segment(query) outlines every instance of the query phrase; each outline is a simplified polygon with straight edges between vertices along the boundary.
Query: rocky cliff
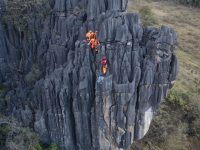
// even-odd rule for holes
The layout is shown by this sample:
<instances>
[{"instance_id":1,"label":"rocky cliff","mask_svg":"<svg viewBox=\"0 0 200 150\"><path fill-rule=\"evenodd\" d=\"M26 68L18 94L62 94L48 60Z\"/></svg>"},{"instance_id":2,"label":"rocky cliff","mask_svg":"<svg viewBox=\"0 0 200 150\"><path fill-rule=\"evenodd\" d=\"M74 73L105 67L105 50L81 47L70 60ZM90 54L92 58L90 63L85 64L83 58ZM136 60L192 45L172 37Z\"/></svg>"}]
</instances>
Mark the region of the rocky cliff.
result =
<instances>
[{"instance_id":1,"label":"rocky cliff","mask_svg":"<svg viewBox=\"0 0 200 150\"><path fill-rule=\"evenodd\" d=\"M168 91L172 86L176 78L178 67L177 59L174 53L174 50L177 43L176 34L173 29L167 27L155 28L151 27L147 28L143 28L140 22L139 15L126 12L127 4L127 0L51 0L51 10L49 14L46 18L32 18L29 24L27 31L21 31L12 25L4 23L2 17L4 10L1 2L0 35L0 83L8 88L5 94L7 107L4 112L8 115L13 115L26 126L32 127L35 131L39 133L43 142L48 143L57 143L62 149L71 150L101 150L128 149L133 141L142 138L147 131L153 116L160 104L165 98ZM86 40L86 32L90 30L98 31L98 38L101 42L99 54L92 51ZM101 59L104 54L108 59L108 63L109 71L100 83L96 81L100 75Z\"/></svg>"}]
</instances>

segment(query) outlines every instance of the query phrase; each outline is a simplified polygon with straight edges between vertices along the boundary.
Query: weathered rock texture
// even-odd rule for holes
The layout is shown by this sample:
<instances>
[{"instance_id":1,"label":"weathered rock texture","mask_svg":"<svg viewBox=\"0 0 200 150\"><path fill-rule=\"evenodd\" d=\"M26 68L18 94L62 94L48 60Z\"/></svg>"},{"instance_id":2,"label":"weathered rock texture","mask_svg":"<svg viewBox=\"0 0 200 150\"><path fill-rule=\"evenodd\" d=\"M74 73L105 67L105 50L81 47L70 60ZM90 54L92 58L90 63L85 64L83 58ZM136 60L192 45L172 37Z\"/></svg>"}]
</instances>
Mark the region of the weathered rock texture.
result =
<instances>
[{"instance_id":1,"label":"weathered rock texture","mask_svg":"<svg viewBox=\"0 0 200 150\"><path fill-rule=\"evenodd\" d=\"M137 139L142 138L147 131L154 113L158 109L160 104L165 98L168 91L172 86L177 74L177 61L174 51L176 44L176 34L173 29L167 27L155 28L142 28L138 14L130 13L126 12L127 4L127 0L51 0L52 11L46 19L33 18L30 27L34 32L20 32L11 25L3 24L1 15L0 26L0 82L10 88L6 95L8 100L7 104L8 106L7 113L12 114L26 125L34 128L41 136L43 142L50 143L57 143L62 149L71 150L107 150L128 149L132 142ZM96 54L90 48L86 40L85 35L88 30L98 31L98 37L101 42L100 53ZM109 64L109 71L103 81L98 84L97 79L100 74L100 65L101 57L105 55L107 56Z\"/></svg>"}]
</instances>

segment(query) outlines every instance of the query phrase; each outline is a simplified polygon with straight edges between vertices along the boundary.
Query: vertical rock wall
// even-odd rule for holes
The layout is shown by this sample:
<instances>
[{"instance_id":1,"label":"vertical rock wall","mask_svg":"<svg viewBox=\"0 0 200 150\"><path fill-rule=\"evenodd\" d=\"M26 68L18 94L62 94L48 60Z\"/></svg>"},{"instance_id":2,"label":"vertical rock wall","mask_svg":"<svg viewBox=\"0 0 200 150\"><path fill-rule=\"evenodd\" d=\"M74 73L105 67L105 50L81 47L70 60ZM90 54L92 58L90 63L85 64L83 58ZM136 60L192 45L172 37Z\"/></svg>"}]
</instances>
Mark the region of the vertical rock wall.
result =
<instances>
[{"instance_id":1,"label":"vertical rock wall","mask_svg":"<svg viewBox=\"0 0 200 150\"><path fill-rule=\"evenodd\" d=\"M148 130L151 119L168 92L176 78L178 65L174 50L177 43L176 39L176 35L173 29L167 27L155 28L143 28L137 13L126 13L127 0L51 0L52 11L48 17L44 20L37 18L33 19L30 25L35 31L30 33L27 32L21 33L10 24L4 24L1 15L0 22L0 82L10 88L7 93L8 101L8 115L14 114L25 125L34 128L40 135L43 142L50 143L57 143L62 149L71 150L101 150L128 149L131 144L134 140L142 138ZM88 30L98 31L98 37L101 41L100 52L97 54L91 50L86 40L85 35ZM100 72L100 63L101 59L105 54L108 59L109 71L101 82L97 82Z\"/></svg>"}]
</instances>

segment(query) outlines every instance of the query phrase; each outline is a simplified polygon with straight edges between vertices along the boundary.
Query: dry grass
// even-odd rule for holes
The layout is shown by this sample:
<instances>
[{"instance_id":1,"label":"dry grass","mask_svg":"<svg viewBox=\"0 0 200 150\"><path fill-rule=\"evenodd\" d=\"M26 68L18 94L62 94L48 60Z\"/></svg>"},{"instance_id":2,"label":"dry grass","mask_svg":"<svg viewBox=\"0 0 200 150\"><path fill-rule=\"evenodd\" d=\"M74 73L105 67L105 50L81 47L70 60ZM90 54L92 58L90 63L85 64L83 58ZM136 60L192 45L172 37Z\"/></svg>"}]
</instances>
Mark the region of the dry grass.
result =
<instances>
[{"instance_id":1,"label":"dry grass","mask_svg":"<svg viewBox=\"0 0 200 150\"><path fill-rule=\"evenodd\" d=\"M200 81L200 9L187 7L179 4L173 3L172 1L138 0L129 0L129 11L139 12L140 8L147 6L151 8L159 22L158 26L163 25L169 26L174 28L177 32L179 43L179 48L176 52L180 63L180 71L179 76L175 85L174 90L186 95L189 96L188 102L184 97L178 97L181 98L188 103L187 107L191 109L185 110L181 107L167 102L161 105L160 109L155 117L152 123L149 131L147 135L140 141L133 145L132 149L135 150L134 145L141 144L145 150L161 150L165 149L170 150L185 150L183 149L199 150L200 143L196 136L190 135L185 131L193 131L194 128L196 132L199 127L200 117L195 115L195 120L193 123L189 123L188 118L183 118L186 116L191 116L194 114L199 114L199 109L197 110L195 106L200 106L199 103L200 102L199 95L194 89L197 84L197 81ZM170 129L177 132L167 133L160 134L166 136L163 138L164 142L159 142L156 135L159 134L161 129L166 130ZM178 121L180 125L175 125ZM176 106L176 108L171 107ZM162 137L158 137L159 139Z\"/></svg>"},{"instance_id":2,"label":"dry grass","mask_svg":"<svg viewBox=\"0 0 200 150\"><path fill-rule=\"evenodd\" d=\"M193 85L195 80L200 80L200 9L194 8L190 8L173 2L167 1L140 0L129 0L129 11L131 11L138 12L141 7L146 6L150 7L158 19L159 23L159 27L161 25L166 25L172 27L176 30L178 34L179 44L179 48L177 51L177 55L179 59L180 65L180 70L179 77L175 86L175 88L177 88L185 92L190 90L192 85Z\"/></svg>"}]
</instances>

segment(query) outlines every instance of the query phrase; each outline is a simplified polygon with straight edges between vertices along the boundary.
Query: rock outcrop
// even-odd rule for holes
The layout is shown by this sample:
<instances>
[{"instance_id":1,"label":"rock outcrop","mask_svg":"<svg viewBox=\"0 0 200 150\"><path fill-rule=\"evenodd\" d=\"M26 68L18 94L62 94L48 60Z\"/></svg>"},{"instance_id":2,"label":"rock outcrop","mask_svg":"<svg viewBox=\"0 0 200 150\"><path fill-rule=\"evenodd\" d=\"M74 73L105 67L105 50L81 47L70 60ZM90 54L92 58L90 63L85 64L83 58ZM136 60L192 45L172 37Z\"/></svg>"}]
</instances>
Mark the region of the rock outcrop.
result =
<instances>
[{"instance_id":1,"label":"rock outcrop","mask_svg":"<svg viewBox=\"0 0 200 150\"><path fill-rule=\"evenodd\" d=\"M139 15L126 12L127 4L127 0L51 0L52 11L45 19L33 18L29 27L35 32L20 32L10 24L3 23L1 15L0 22L0 82L9 88L6 94L7 102L7 115L13 115L25 125L31 127L40 134L42 141L46 143L57 143L62 149L71 150L101 150L128 149L133 141L142 138L147 131L154 114L165 97L168 91L172 86L176 78L178 67L177 59L174 52L175 47L177 43L176 34L173 29L163 26L160 28L143 28L140 22ZM97 54L90 49L85 36L88 30L98 31L98 39L101 41L100 52ZM105 54L108 58L109 70L107 74L101 82L97 82L100 75L101 59Z\"/></svg>"}]
</instances>

